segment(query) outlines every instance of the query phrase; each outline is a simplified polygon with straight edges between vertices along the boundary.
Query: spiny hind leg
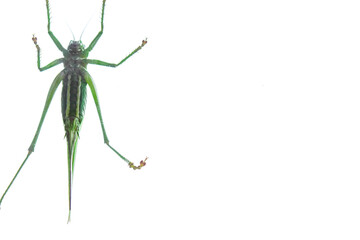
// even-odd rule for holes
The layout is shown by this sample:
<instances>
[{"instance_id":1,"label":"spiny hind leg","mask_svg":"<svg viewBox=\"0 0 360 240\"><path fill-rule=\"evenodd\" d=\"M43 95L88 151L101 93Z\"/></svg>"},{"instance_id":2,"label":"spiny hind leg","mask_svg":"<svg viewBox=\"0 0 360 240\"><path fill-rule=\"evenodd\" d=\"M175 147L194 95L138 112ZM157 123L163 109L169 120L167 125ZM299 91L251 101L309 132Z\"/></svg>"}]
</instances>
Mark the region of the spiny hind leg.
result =
<instances>
[{"instance_id":1,"label":"spiny hind leg","mask_svg":"<svg viewBox=\"0 0 360 240\"><path fill-rule=\"evenodd\" d=\"M25 159L22 163L5 191L2 196L0 200L0 206L8 191L17 177L19 173L34 150L37 140L41 130L42 125L51 102L55 92L58 86L62 80L63 76L62 72L57 75L57 76L54 80L49 90L43 111L37 130L30 146L28 150L28 153Z\"/></svg>"},{"instance_id":2,"label":"spiny hind leg","mask_svg":"<svg viewBox=\"0 0 360 240\"><path fill-rule=\"evenodd\" d=\"M115 149L109 144L109 140L107 138L107 143L105 140L105 144L111 149L121 158L128 163L129 167L135 170L137 169L141 169L142 167L146 165L146 161L148 158L149 157L145 157L145 159L140 161L140 162L139 166L135 166L134 163L130 162L128 159L123 156Z\"/></svg>"},{"instance_id":3,"label":"spiny hind leg","mask_svg":"<svg viewBox=\"0 0 360 240\"><path fill-rule=\"evenodd\" d=\"M139 166L136 166L121 154L109 144L109 140L106 133L102 117L99 101L95 87L94 83L90 75L86 72L84 72L84 76L86 81L90 88L97 110L100 121L103 134L104 141L107 146L111 149L122 159L126 162L128 163L129 167L135 170L137 169L141 169L142 167L146 165L147 156L143 161L141 161Z\"/></svg>"}]
</instances>

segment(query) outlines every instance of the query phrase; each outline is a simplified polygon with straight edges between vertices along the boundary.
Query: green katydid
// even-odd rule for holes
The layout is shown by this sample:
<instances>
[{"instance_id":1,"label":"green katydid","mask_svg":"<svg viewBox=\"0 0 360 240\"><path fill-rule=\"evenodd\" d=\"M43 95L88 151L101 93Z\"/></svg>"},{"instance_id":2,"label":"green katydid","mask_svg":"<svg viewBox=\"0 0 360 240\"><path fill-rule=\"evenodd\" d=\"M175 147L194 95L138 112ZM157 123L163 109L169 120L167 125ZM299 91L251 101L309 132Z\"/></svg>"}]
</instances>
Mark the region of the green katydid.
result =
<instances>
[{"instance_id":1,"label":"green katydid","mask_svg":"<svg viewBox=\"0 0 360 240\"><path fill-rule=\"evenodd\" d=\"M92 64L110 67L117 67L141 49L147 43L146 39L142 41L142 44L117 64L111 63L93 59L86 59L102 35L104 26L103 22L104 16L105 0L102 2L101 25L101 29L86 49L81 41L70 41L68 48L65 49L50 29L50 19L49 0L46 1L48 27L48 34L59 50L63 53L64 57L53 61L44 67L40 67L40 48L37 42L37 38L33 35L32 39L37 49L37 66L40 71L49 69L61 63L64 63L64 68L55 78L50 87L40 121L36 133L28 150L28 154L5 191L0 200L0 206L9 189L29 157L33 153L45 117L55 92L61 82L63 82L62 95L62 113L66 139L67 139L68 176L69 212L68 221L70 220L71 210L71 198L76 150L80 127L84 116L86 101L86 87L89 86L94 100L100 121L105 144L111 149L133 169L139 169L145 166L147 158L140 162L140 166L136 166L111 146L105 130L98 98L92 77L86 70L87 64Z\"/></svg>"}]
</instances>

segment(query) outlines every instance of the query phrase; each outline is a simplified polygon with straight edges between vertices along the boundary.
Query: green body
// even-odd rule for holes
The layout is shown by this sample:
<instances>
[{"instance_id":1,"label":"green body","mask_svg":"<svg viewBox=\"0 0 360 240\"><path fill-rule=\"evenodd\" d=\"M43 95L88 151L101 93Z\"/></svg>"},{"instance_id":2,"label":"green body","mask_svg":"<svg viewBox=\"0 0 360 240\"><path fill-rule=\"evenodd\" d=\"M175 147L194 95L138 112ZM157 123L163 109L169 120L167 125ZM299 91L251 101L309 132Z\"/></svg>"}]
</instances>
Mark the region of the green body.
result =
<instances>
[{"instance_id":1,"label":"green body","mask_svg":"<svg viewBox=\"0 0 360 240\"><path fill-rule=\"evenodd\" d=\"M41 118L36 132L32 142L29 148L28 154L5 191L0 201L1 206L3 199L25 163L34 150L43 122L55 92L61 82L63 83L62 94L62 114L65 131L65 135L67 140L68 164L69 205L69 216L68 220L70 220L71 206L71 194L77 143L79 136L80 127L85 113L87 90L87 86L89 86L96 106L102 129L105 144L117 154L121 158L128 163L130 168L139 169L145 165L146 157L144 161L141 161L139 166L136 166L117 151L109 144L109 140L106 133L101 113L98 97L93 80L86 69L88 64L92 64L110 67L117 67L142 48L148 42L144 39L141 45L117 64L111 63L93 59L87 59L90 52L94 47L101 36L103 32L103 23L105 3L106 0L103 0L101 19L101 30L86 49L81 41L71 41L67 49L65 49L54 35L50 29L50 21L49 2L46 0L47 15L48 21L48 33L58 49L62 52L64 57L56 60L43 67L40 66L40 48L34 35L32 39L37 49L37 63L39 71L43 71L62 63L64 64L64 68L55 78L49 90Z\"/></svg>"}]
</instances>

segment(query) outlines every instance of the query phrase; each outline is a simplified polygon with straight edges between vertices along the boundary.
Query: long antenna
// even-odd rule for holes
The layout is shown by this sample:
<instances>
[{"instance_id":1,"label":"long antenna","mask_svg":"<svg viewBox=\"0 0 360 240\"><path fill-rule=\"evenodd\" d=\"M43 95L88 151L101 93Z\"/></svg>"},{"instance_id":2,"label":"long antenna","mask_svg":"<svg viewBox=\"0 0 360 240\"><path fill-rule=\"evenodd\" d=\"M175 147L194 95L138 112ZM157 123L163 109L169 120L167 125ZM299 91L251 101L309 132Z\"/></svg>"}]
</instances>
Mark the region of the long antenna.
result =
<instances>
[{"instance_id":1,"label":"long antenna","mask_svg":"<svg viewBox=\"0 0 360 240\"><path fill-rule=\"evenodd\" d=\"M73 37L74 42L75 41L75 37L73 32L68 23L66 21L66 24L71 33Z\"/></svg>"},{"instance_id":2,"label":"long antenna","mask_svg":"<svg viewBox=\"0 0 360 240\"><path fill-rule=\"evenodd\" d=\"M81 34L80 39L81 41L82 36L90 21L92 17L88 20L88 21L83 30Z\"/></svg>"},{"instance_id":3,"label":"long antenna","mask_svg":"<svg viewBox=\"0 0 360 240\"><path fill-rule=\"evenodd\" d=\"M86 24L81 34L80 39L80 41L85 30L94 16L94 12Z\"/></svg>"}]
</instances>

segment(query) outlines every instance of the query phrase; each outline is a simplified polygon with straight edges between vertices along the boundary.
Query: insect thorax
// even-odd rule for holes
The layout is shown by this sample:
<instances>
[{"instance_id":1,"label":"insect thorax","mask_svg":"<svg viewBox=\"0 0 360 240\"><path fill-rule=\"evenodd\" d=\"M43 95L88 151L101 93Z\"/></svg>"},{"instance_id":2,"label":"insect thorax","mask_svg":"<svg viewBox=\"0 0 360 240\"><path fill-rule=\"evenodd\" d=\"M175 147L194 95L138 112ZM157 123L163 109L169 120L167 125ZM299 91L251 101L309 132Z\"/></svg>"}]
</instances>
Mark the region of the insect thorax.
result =
<instances>
[{"instance_id":1,"label":"insect thorax","mask_svg":"<svg viewBox=\"0 0 360 240\"><path fill-rule=\"evenodd\" d=\"M68 48L66 52L64 52L64 66L71 71L70 69L76 70L77 69L82 67L86 67L86 65L83 60L87 58L87 55L85 51L85 47L81 41L75 41L71 40L69 44Z\"/></svg>"}]
</instances>

